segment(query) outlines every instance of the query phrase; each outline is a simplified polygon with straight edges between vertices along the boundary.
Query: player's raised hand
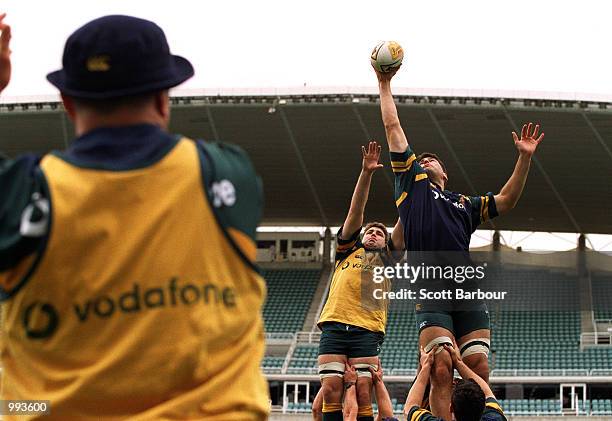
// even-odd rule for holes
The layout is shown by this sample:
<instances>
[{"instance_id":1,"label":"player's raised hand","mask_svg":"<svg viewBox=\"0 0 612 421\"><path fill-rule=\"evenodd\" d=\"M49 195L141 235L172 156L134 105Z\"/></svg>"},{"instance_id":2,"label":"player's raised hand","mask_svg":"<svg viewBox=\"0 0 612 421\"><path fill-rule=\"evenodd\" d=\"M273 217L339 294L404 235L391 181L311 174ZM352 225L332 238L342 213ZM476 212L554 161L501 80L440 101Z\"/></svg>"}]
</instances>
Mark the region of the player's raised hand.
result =
<instances>
[{"instance_id":1,"label":"player's raised hand","mask_svg":"<svg viewBox=\"0 0 612 421\"><path fill-rule=\"evenodd\" d=\"M352 365L348 364L345 364L345 372L343 378L344 379L344 383L355 383L357 380L357 374L355 369Z\"/></svg>"},{"instance_id":2,"label":"player's raised hand","mask_svg":"<svg viewBox=\"0 0 612 421\"><path fill-rule=\"evenodd\" d=\"M426 352L422 346L420 349L420 363L421 369L428 369L432 367L436 351L438 348L438 344L431 349L427 352Z\"/></svg>"},{"instance_id":3,"label":"player's raised hand","mask_svg":"<svg viewBox=\"0 0 612 421\"><path fill-rule=\"evenodd\" d=\"M455 340L453 340L453 345L447 344L448 343L443 344L445 350L450 354L453 364L456 364L457 362L462 360L461 355L459 351L459 348Z\"/></svg>"},{"instance_id":4,"label":"player's raised hand","mask_svg":"<svg viewBox=\"0 0 612 421\"><path fill-rule=\"evenodd\" d=\"M382 168L384 166L378 162L380 157L381 151L381 146L375 141L370 141L366 149L366 146L362 146L362 157L363 155L362 167L363 171L372 173L378 169Z\"/></svg>"},{"instance_id":5,"label":"player's raised hand","mask_svg":"<svg viewBox=\"0 0 612 421\"><path fill-rule=\"evenodd\" d=\"M515 145L520 154L524 154L530 156L532 156L535 151L537 147L544 137L544 133L543 132L538 135L540 129L540 125L536 124L533 128L533 123L529 122L528 124L524 124L522 128L521 133L520 140L517 134L513 131L512 133Z\"/></svg>"},{"instance_id":6,"label":"player's raised hand","mask_svg":"<svg viewBox=\"0 0 612 421\"><path fill-rule=\"evenodd\" d=\"M401 67L401 65L400 65L396 67L387 72L381 72L377 70L377 69L373 67L374 72L375 71L377 78L379 82L390 82L390 81Z\"/></svg>"},{"instance_id":7,"label":"player's raised hand","mask_svg":"<svg viewBox=\"0 0 612 421\"><path fill-rule=\"evenodd\" d=\"M371 367L368 368L372 376L373 383L376 384L383 381L383 370L382 365L379 358L378 366L378 370L375 370Z\"/></svg>"},{"instance_id":8,"label":"player's raised hand","mask_svg":"<svg viewBox=\"0 0 612 421\"><path fill-rule=\"evenodd\" d=\"M0 16L0 86L0 92L6 88L10 80L11 74L10 48L9 47L11 36L11 27L5 23L4 20L6 13L2 13Z\"/></svg>"}]
</instances>

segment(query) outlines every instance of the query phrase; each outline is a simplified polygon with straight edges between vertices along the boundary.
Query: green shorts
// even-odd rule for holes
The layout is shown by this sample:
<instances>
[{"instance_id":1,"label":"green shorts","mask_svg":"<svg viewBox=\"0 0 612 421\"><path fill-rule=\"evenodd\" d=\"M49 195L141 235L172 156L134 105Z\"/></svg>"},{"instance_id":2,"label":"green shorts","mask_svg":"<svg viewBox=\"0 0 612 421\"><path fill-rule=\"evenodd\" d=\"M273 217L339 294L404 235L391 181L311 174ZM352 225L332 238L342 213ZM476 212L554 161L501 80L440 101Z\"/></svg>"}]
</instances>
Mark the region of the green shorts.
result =
<instances>
[{"instance_id":1,"label":"green shorts","mask_svg":"<svg viewBox=\"0 0 612 421\"><path fill-rule=\"evenodd\" d=\"M359 327L337 322L323 322L320 327L322 331L319 347L319 355L334 354L345 355L349 358L354 358L378 356L380 352L385 335L381 332L375 332Z\"/></svg>"},{"instance_id":2,"label":"green shorts","mask_svg":"<svg viewBox=\"0 0 612 421\"><path fill-rule=\"evenodd\" d=\"M455 338L458 339L476 330L485 329L490 329L490 319L488 309L485 303L469 311L448 311L427 309L423 310L415 310L417 328L420 333L423 329L434 326L442 327L452 332Z\"/></svg>"}]
</instances>

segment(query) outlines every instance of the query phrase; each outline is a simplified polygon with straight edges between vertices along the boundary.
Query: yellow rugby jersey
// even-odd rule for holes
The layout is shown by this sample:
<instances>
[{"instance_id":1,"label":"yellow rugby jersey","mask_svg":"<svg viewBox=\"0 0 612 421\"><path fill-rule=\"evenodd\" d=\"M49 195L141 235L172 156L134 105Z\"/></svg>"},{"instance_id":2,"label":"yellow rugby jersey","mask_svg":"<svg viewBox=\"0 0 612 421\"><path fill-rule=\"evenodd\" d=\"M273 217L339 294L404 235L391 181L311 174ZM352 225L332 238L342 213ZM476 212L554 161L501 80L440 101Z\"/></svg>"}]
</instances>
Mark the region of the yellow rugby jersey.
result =
<instances>
[{"instance_id":1,"label":"yellow rugby jersey","mask_svg":"<svg viewBox=\"0 0 612 421\"><path fill-rule=\"evenodd\" d=\"M266 418L269 406L268 387L259 366L265 348L261 310L265 295L265 283L252 263L255 253L254 233L261 214L262 200L259 181L246 155L237 147L170 136L156 127L146 125L117 129L104 129L87 134L64 153L48 154L38 163L28 158L0 164L0 184L10 183L4 174L22 175L11 179L26 180L31 197L18 199L17 188L13 189L12 201L23 206L19 219L0 212L0 284L2 288L2 399L38 399L51 401L51 415L44 420L257 420ZM19 223L18 235L5 235Z\"/></svg>"},{"instance_id":2,"label":"yellow rugby jersey","mask_svg":"<svg viewBox=\"0 0 612 421\"><path fill-rule=\"evenodd\" d=\"M357 231L347 240L343 240L340 236L342 229L341 227L337 236L337 245L335 261L335 267L327 299L318 322L319 327L323 322L338 322L360 327L371 331L384 333L387 320L388 300L381 298L380 291L391 291L391 280L385 279L378 283L373 280L373 269L378 266L383 266L390 263L390 251L393 247L391 241L384 251L367 251L361 242L360 237L361 228Z\"/></svg>"}]
</instances>

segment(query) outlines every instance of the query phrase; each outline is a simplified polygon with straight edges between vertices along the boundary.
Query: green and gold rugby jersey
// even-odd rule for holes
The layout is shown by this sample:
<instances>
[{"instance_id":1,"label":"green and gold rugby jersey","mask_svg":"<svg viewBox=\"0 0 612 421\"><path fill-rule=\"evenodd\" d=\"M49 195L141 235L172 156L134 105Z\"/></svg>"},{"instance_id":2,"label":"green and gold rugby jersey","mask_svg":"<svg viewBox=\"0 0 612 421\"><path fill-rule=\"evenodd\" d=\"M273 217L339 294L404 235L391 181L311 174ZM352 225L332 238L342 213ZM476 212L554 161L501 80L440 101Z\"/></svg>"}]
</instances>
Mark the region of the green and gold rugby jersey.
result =
<instances>
[{"instance_id":1,"label":"green and gold rugby jersey","mask_svg":"<svg viewBox=\"0 0 612 421\"><path fill-rule=\"evenodd\" d=\"M391 280L385 279L379 283L373 281L374 267L380 267L390 264L392 260L391 253L393 246L391 240L384 250L366 250L360 239L361 228L351 235L349 239L342 239L340 235L343 231L341 226L337 236L337 245L335 259L335 267L327 299L318 322L319 327L323 322L338 322L360 327L375 332L385 333L385 329L387 320L388 300L380 298L380 292L375 294L375 288L384 291L391 291Z\"/></svg>"},{"instance_id":2,"label":"green and gold rugby jersey","mask_svg":"<svg viewBox=\"0 0 612 421\"><path fill-rule=\"evenodd\" d=\"M48 154L39 161L32 157L0 162L0 283L2 294L2 399L38 399L51 401L51 420L169 420L190 419L223 420L264 420L269 410L268 388L258 366L265 350L261 309L267 289L253 262L256 250L254 238L262 207L261 185L246 154L237 147L220 143L198 142L170 135L155 126L139 126L95 130L79 138L66 152Z\"/></svg>"},{"instance_id":3,"label":"green and gold rugby jersey","mask_svg":"<svg viewBox=\"0 0 612 421\"><path fill-rule=\"evenodd\" d=\"M396 204L404 229L404 238L408 251L468 251L472 233L476 230L479 225L498 215L495 203L494 195L490 192L481 196L468 196L442 189L430 181L425 171L416 160L416 156L409 147L402 153L390 152L391 165L395 178L395 194Z\"/></svg>"},{"instance_id":4,"label":"green and gold rugby jersey","mask_svg":"<svg viewBox=\"0 0 612 421\"><path fill-rule=\"evenodd\" d=\"M486 399L483 413L481 416L480 421L506 421L507 419L501 407L496 399L492 397ZM428 410L415 406L409 410L407 417L407 421L445 421L441 418L435 417Z\"/></svg>"}]
</instances>

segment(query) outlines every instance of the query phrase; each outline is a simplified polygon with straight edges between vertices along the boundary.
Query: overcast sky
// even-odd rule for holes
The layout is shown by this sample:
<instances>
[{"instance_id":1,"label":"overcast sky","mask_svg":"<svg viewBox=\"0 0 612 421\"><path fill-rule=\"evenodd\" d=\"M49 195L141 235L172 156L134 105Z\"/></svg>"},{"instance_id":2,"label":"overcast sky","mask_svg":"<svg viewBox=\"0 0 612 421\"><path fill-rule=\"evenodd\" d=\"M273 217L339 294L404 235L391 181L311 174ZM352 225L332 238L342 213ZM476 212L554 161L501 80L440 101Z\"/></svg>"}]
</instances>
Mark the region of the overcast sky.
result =
<instances>
[{"instance_id":1,"label":"overcast sky","mask_svg":"<svg viewBox=\"0 0 612 421\"><path fill-rule=\"evenodd\" d=\"M70 0L3 0L0 7L9 14L6 21L13 26L13 81L3 96L54 94L55 90L44 78L47 72L60 67L63 45L68 35L86 21L105 14L130 14L154 20L166 31L173 52L191 59L196 69L196 76L183 87L188 89L246 87L316 87L327 86L350 87L373 86L375 81L369 62L369 53L378 40L395 39L404 47L406 59L394 85L405 88L478 89L565 92L569 98L576 93L591 93L612 96L612 57L609 46L612 3L605 1L430 1L390 1L380 2L322 0L246 1L230 0L208 1Z\"/></svg>"},{"instance_id":2,"label":"overcast sky","mask_svg":"<svg viewBox=\"0 0 612 421\"><path fill-rule=\"evenodd\" d=\"M220 0L216 1L66 0L2 0L0 9L8 13L6 21L12 25L13 79L0 100L5 102L20 96L55 95L56 91L45 79L46 74L61 67L61 57L65 40L76 29L91 19L108 14L128 14L153 20L165 30L173 53L185 56L195 65L196 76L181 87L185 89L299 88L337 87L341 90L358 87L374 87L377 82L368 62L371 49L381 40L397 40L405 49L405 62L394 83L394 87L407 89L476 90L510 91L521 97L524 93L559 92L561 97L590 99L599 96L612 100L612 56L609 45L612 2L604 1L525 0L501 1L384 1L292 0L276 1ZM611 248L610 237L592 236L597 247ZM557 241L561 248L573 248L574 238Z\"/></svg>"}]
</instances>

